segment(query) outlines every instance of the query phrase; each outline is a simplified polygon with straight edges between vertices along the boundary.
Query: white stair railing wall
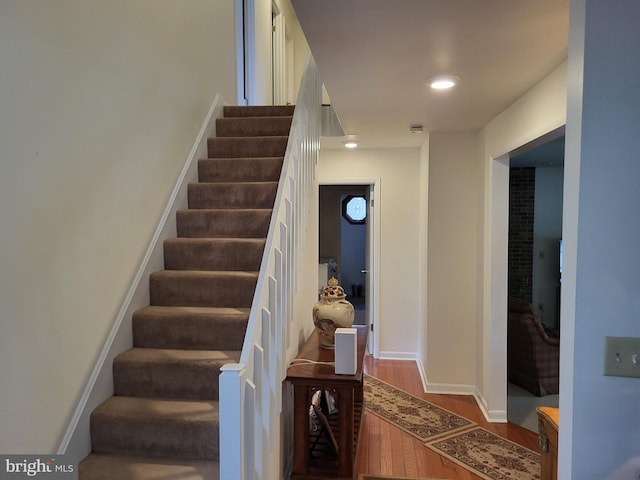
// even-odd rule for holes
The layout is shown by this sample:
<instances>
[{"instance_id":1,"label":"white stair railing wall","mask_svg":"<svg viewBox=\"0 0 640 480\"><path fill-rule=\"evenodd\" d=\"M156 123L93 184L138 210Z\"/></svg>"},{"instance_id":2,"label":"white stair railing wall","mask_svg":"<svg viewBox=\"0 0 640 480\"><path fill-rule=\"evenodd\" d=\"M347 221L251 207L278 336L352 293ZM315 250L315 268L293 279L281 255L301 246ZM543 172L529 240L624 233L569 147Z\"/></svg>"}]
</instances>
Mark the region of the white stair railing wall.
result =
<instances>
[{"instance_id":1,"label":"white stair railing wall","mask_svg":"<svg viewBox=\"0 0 640 480\"><path fill-rule=\"evenodd\" d=\"M316 196L316 171L321 125L322 88L315 63L311 58L303 76L298 96L274 207L240 361L223 367L219 380L220 394L220 478L227 480L268 480L284 478L291 467L292 436L290 420L283 413L283 384L288 363L298 352L301 338L305 338L313 327L310 311L317 294L317 273L304 266L317 264L316 227L308 223L313 218L312 209L317 209ZM307 315L295 313L308 311Z\"/></svg>"}]
</instances>

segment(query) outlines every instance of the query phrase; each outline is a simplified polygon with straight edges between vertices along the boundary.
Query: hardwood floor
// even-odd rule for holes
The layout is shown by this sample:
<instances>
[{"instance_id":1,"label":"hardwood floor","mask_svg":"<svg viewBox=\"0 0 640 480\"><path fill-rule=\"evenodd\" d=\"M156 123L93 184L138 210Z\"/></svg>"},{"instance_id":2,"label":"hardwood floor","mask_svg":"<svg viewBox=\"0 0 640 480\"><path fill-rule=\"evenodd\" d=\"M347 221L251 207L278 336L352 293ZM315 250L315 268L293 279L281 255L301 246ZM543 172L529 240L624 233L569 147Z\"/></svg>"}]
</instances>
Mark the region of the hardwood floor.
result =
<instances>
[{"instance_id":1,"label":"hardwood floor","mask_svg":"<svg viewBox=\"0 0 640 480\"><path fill-rule=\"evenodd\" d=\"M431 477L439 479L478 480L482 479L427 448L417 439L378 417L365 410L361 432L359 449L356 461L356 472L415 478ZM473 421L491 432L538 452L538 437L536 433L512 423L490 423L486 421L473 396L467 395L424 394L417 366L414 361L376 360L367 355L364 366L365 372L412 394Z\"/></svg>"}]
</instances>

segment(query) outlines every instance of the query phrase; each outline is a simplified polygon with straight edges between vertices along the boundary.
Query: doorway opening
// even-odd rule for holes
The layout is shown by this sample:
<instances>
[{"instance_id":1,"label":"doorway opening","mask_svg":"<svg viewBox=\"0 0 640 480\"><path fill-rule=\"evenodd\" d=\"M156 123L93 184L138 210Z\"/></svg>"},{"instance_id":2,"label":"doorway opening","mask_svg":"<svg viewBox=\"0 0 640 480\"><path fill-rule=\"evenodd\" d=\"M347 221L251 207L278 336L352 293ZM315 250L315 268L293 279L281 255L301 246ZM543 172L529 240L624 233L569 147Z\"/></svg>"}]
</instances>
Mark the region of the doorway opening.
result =
<instances>
[{"instance_id":1,"label":"doorway opening","mask_svg":"<svg viewBox=\"0 0 640 480\"><path fill-rule=\"evenodd\" d=\"M355 308L354 325L369 325L368 350L375 355L374 325L375 301L373 301L375 280L374 255L374 226L375 219L372 199L374 185L370 184L319 185L319 248L318 271L318 292L320 292L330 278L335 277L344 289L348 300Z\"/></svg>"},{"instance_id":2,"label":"doorway opening","mask_svg":"<svg viewBox=\"0 0 640 480\"><path fill-rule=\"evenodd\" d=\"M536 406L559 407L559 352L562 227L564 161L564 130L562 129L521 148L509 155L509 196L507 281L508 309L507 334L507 419L537 433Z\"/></svg>"}]
</instances>

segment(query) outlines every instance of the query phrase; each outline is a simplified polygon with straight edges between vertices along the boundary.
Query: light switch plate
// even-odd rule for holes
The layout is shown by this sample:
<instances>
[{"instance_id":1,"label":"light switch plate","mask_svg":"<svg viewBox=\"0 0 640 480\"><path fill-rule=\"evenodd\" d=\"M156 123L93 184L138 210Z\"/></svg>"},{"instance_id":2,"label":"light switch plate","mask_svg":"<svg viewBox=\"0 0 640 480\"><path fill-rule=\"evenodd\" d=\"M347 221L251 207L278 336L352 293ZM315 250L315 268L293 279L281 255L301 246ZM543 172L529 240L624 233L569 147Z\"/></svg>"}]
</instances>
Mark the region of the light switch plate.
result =
<instances>
[{"instance_id":1,"label":"light switch plate","mask_svg":"<svg viewBox=\"0 0 640 480\"><path fill-rule=\"evenodd\" d=\"M605 356L604 375L609 376L634 377L640 377L640 338L628 337L605 337Z\"/></svg>"}]
</instances>

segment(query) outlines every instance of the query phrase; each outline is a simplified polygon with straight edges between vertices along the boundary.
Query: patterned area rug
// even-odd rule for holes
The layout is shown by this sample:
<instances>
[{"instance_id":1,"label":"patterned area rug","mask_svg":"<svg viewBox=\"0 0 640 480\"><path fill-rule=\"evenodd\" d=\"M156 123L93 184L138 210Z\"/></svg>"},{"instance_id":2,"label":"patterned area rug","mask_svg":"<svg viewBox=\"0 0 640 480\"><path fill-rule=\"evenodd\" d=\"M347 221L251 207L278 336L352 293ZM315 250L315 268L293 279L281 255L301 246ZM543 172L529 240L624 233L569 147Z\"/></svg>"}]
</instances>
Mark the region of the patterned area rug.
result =
<instances>
[{"instance_id":1,"label":"patterned area rug","mask_svg":"<svg viewBox=\"0 0 640 480\"><path fill-rule=\"evenodd\" d=\"M488 480L540 480L540 455L535 452L494 434L480 427L476 427L460 433L453 434L445 438L425 443L427 447L444 456L481 477Z\"/></svg>"},{"instance_id":2,"label":"patterned area rug","mask_svg":"<svg viewBox=\"0 0 640 480\"><path fill-rule=\"evenodd\" d=\"M476 425L475 423L454 413L412 395L378 379L367 375L364 382L365 409L423 441L431 440L446 434L451 434Z\"/></svg>"},{"instance_id":3,"label":"patterned area rug","mask_svg":"<svg viewBox=\"0 0 640 480\"><path fill-rule=\"evenodd\" d=\"M364 474L360 474L357 480L439 480L432 478L419 478L421 479L416 478L388 476L384 476Z\"/></svg>"}]
</instances>

